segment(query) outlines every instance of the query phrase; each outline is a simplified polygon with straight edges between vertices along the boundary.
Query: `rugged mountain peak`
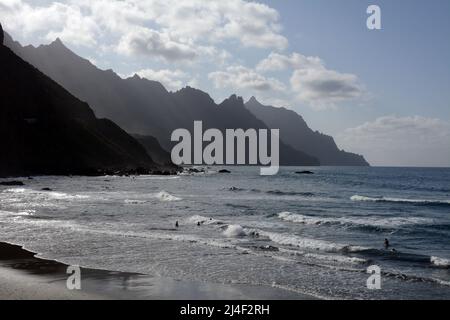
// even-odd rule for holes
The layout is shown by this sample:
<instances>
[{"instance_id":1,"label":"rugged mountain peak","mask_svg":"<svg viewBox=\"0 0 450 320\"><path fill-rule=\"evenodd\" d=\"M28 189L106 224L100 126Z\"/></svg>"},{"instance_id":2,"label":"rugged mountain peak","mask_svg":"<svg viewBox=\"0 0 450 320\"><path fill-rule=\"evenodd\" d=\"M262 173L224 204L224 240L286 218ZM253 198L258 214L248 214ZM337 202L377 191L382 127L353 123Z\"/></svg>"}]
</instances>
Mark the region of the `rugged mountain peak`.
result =
<instances>
[{"instance_id":1,"label":"rugged mountain peak","mask_svg":"<svg viewBox=\"0 0 450 320\"><path fill-rule=\"evenodd\" d=\"M3 29L1 23L0 24L0 46L1 46L3 45L4 37Z\"/></svg>"},{"instance_id":2,"label":"rugged mountain peak","mask_svg":"<svg viewBox=\"0 0 450 320\"><path fill-rule=\"evenodd\" d=\"M51 41L50 46L57 47L62 47L66 48L64 44L60 38L59 37L57 38L52 42Z\"/></svg>"},{"instance_id":3,"label":"rugged mountain peak","mask_svg":"<svg viewBox=\"0 0 450 320\"><path fill-rule=\"evenodd\" d=\"M189 86L182 88L174 93L176 94L188 94L205 97L211 99L208 93L205 92L199 89L194 88Z\"/></svg>"},{"instance_id":4,"label":"rugged mountain peak","mask_svg":"<svg viewBox=\"0 0 450 320\"><path fill-rule=\"evenodd\" d=\"M225 99L221 104L223 106L244 106L244 102L242 97L235 95L237 94L232 94L229 98Z\"/></svg>"},{"instance_id":5,"label":"rugged mountain peak","mask_svg":"<svg viewBox=\"0 0 450 320\"><path fill-rule=\"evenodd\" d=\"M249 99L248 103L255 103L256 105L256 103L260 104L258 100L257 100L255 96L253 96Z\"/></svg>"},{"instance_id":6,"label":"rugged mountain peak","mask_svg":"<svg viewBox=\"0 0 450 320\"><path fill-rule=\"evenodd\" d=\"M47 45L40 45L39 48L47 50L52 50L66 55L71 54L71 55L75 55L63 42L59 37L54 40L54 41Z\"/></svg>"}]
</instances>

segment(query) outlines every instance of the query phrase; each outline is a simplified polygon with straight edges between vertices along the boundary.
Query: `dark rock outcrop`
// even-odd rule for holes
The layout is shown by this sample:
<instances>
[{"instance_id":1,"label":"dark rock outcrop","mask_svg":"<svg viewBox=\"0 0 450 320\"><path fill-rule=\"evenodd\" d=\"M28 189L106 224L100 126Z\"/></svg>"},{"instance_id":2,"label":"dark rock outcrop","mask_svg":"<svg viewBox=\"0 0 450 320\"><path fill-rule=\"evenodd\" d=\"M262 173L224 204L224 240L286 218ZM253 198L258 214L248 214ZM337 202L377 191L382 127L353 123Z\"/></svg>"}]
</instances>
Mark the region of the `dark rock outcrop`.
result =
<instances>
[{"instance_id":1,"label":"dark rock outcrop","mask_svg":"<svg viewBox=\"0 0 450 320\"><path fill-rule=\"evenodd\" d=\"M294 173L298 174L311 175L315 173L311 171L298 171Z\"/></svg>"},{"instance_id":2,"label":"dark rock outcrop","mask_svg":"<svg viewBox=\"0 0 450 320\"><path fill-rule=\"evenodd\" d=\"M95 175L116 172L149 173L157 167L141 145L112 121L105 119L97 119L89 106L72 95L62 87L31 65L20 58L5 46L0 46L0 149L0 176L63 174Z\"/></svg>"}]
</instances>

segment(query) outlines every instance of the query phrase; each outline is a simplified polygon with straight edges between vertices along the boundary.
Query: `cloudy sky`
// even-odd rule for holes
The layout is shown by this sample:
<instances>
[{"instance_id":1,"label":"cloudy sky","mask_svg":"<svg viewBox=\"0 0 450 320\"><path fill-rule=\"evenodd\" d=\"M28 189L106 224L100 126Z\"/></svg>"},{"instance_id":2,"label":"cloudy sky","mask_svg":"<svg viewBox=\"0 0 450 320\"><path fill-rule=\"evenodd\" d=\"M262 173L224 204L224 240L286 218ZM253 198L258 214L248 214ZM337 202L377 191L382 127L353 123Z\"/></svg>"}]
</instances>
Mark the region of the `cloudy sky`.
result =
<instances>
[{"instance_id":1,"label":"cloudy sky","mask_svg":"<svg viewBox=\"0 0 450 320\"><path fill-rule=\"evenodd\" d=\"M421 1L411 0L351 0L341 1L319 0L250 1L238 0L217 1L191 0L59 0L0 0L0 20L8 32L23 44L37 45L50 42L59 37L71 49L103 69L112 69L124 77L135 74L162 82L170 91L189 85L207 91L218 102L235 92L247 99L253 95L266 104L291 108L303 115L312 128L334 135L341 148L364 154L372 165L450 166L450 0ZM368 30L366 26L368 4L379 4L382 15L382 30Z\"/></svg>"}]
</instances>

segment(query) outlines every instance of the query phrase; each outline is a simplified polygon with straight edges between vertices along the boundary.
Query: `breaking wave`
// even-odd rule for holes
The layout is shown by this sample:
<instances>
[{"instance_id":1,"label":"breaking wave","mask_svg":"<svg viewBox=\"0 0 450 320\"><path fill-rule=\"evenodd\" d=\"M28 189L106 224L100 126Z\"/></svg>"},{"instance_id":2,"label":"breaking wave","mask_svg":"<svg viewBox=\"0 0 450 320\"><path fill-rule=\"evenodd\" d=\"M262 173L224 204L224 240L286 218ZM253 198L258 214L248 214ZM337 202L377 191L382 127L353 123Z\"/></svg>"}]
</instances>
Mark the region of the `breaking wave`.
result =
<instances>
[{"instance_id":1,"label":"breaking wave","mask_svg":"<svg viewBox=\"0 0 450 320\"><path fill-rule=\"evenodd\" d=\"M198 224L198 223L207 225L212 224L220 224L222 223L218 220L211 218L206 217L199 215L195 215L188 218L187 217L187 222L193 224Z\"/></svg>"},{"instance_id":2,"label":"breaking wave","mask_svg":"<svg viewBox=\"0 0 450 320\"><path fill-rule=\"evenodd\" d=\"M238 225L228 225L224 231L223 233L226 237L233 238L241 237L246 236L246 232L244 230L242 226Z\"/></svg>"},{"instance_id":3,"label":"breaking wave","mask_svg":"<svg viewBox=\"0 0 450 320\"><path fill-rule=\"evenodd\" d=\"M364 226L384 228L393 228L406 225L429 224L433 224L434 220L433 219L417 217L388 217L384 218L378 217L337 217L317 217L291 213L292 212L282 212L278 214L279 218L286 221L308 225L333 225Z\"/></svg>"},{"instance_id":4,"label":"breaking wave","mask_svg":"<svg viewBox=\"0 0 450 320\"><path fill-rule=\"evenodd\" d=\"M38 191L30 189L22 188L15 188L11 189L7 189L2 192L6 193L10 193L27 196L31 196L33 197L45 199L64 200L89 199L87 198L91 198L87 195L70 194L62 192L46 191Z\"/></svg>"},{"instance_id":5,"label":"breaking wave","mask_svg":"<svg viewBox=\"0 0 450 320\"><path fill-rule=\"evenodd\" d=\"M167 202L172 201L179 201L183 199L175 196L174 196L163 190L163 191L156 193L154 196L161 201Z\"/></svg>"},{"instance_id":6,"label":"breaking wave","mask_svg":"<svg viewBox=\"0 0 450 320\"><path fill-rule=\"evenodd\" d=\"M450 200L442 200L420 199L404 199L400 198L380 197L370 197L358 195L355 195L350 198L352 201L367 202L375 202L398 203L410 204L421 205L433 205L437 206L442 205L446 205L444 206L450 205Z\"/></svg>"},{"instance_id":7,"label":"breaking wave","mask_svg":"<svg viewBox=\"0 0 450 320\"><path fill-rule=\"evenodd\" d=\"M305 238L290 234L271 232L262 231L258 230L259 235L264 236L268 238L272 241L279 244L283 245L287 245L297 247L303 249L314 250L328 252L354 252L366 249L362 247L356 246L347 245L320 240L314 239Z\"/></svg>"},{"instance_id":8,"label":"breaking wave","mask_svg":"<svg viewBox=\"0 0 450 320\"><path fill-rule=\"evenodd\" d=\"M434 265L439 267L448 268L450 267L450 259L446 259L433 256L430 258L430 262Z\"/></svg>"}]
</instances>

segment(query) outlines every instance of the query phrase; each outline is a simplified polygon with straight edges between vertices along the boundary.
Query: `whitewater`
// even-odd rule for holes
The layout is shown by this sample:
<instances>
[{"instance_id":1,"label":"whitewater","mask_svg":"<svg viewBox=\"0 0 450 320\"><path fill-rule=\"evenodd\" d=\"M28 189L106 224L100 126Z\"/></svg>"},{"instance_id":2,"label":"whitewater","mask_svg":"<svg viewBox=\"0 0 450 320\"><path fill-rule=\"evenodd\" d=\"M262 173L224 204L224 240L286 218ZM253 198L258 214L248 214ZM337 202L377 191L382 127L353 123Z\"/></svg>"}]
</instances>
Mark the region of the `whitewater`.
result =
<instances>
[{"instance_id":1,"label":"whitewater","mask_svg":"<svg viewBox=\"0 0 450 320\"><path fill-rule=\"evenodd\" d=\"M176 279L221 283L269 286L329 299L435 299L450 298L450 218L449 169L379 168L335 168L331 167L281 168L280 173L272 177L259 176L258 168L228 167L230 174L219 174L219 168L205 168L205 174L190 174L186 172L177 176L34 177L21 179L26 185L18 187L0 187L0 241L20 244L46 258L87 267L118 271L134 272ZM371 265L381 266L384 290L378 291L368 290L365 285L368 276L365 269ZM314 175L299 175L294 173L301 170L312 170ZM384 239L389 239L390 247L384 248Z\"/></svg>"}]
</instances>

